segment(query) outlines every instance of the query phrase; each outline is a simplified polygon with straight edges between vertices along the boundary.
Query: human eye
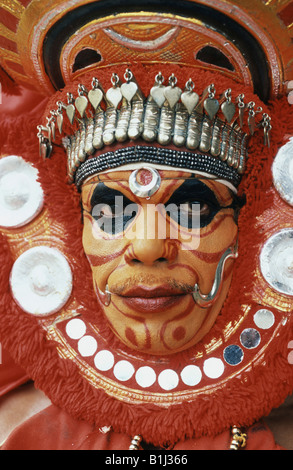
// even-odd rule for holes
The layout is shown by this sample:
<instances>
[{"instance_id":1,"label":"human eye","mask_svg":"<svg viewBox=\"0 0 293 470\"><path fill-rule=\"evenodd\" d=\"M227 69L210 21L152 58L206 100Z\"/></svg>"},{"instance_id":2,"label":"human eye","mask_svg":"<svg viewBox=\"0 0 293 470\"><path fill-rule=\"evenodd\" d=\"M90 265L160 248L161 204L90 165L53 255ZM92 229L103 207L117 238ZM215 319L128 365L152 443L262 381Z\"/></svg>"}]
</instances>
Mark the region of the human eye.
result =
<instances>
[{"instance_id":1,"label":"human eye","mask_svg":"<svg viewBox=\"0 0 293 470\"><path fill-rule=\"evenodd\" d=\"M167 205L165 203L165 208L170 217L183 227L191 229L196 229L205 227L210 224L214 217L222 208L222 207L215 194L208 186L198 179L191 178L186 180L183 184L176 189L169 199Z\"/></svg>"},{"instance_id":2,"label":"human eye","mask_svg":"<svg viewBox=\"0 0 293 470\"><path fill-rule=\"evenodd\" d=\"M202 201L196 199L196 200L178 203L176 204L170 204L166 207L166 211L173 220L180 225L189 229L195 229L202 228L208 225L212 220L215 215L218 211L219 207L208 201Z\"/></svg>"},{"instance_id":3,"label":"human eye","mask_svg":"<svg viewBox=\"0 0 293 470\"><path fill-rule=\"evenodd\" d=\"M121 195L113 195L112 201L108 196L107 200L103 201L103 198L98 199L98 202L92 207L91 214L93 218L101 230L110 234L115 235L124 231L132 221L136 215L138 210L137 204L133 203Z\"/></svg>"}]
</instances>

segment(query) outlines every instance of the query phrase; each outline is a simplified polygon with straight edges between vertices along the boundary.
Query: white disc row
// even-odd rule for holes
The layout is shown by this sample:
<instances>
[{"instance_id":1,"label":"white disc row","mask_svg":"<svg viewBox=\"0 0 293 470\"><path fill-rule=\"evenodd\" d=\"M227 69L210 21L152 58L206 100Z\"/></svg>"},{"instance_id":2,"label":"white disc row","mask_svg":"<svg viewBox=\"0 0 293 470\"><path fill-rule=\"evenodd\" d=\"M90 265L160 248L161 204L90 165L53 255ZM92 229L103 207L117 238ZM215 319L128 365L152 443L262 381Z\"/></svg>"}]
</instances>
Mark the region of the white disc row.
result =
<instances>
[{"instance_id":1,"label":"white disc row","mask_svg":"<svg viewBox=\"0 0 293 470\"><path fill-rule=\"evenodd\" d=\"M257 329L253 328L247 328L242 331L239 338L241 346L236 344L232 344L226 347L223 353L223 359L220 357L209 357L203 363L202 367L194 364L186 364L179 372L169 368L159 371L155 370L156 366L151 367L146 365L140 366L136 369L135 364L129 360L121 359L115 356L113 352L100 346L97 340L87 330L86 322L80 318L73 318L68 321L65 328L67 337L77 342L76 346L76 351L84 358L93 358L94 365L97 370L101 372L112 372L115 378L121 382L125 382L132 379L142 388L148 388L157 383L162 390L167 391L175 390L181 382L189 387L193 387L201 383L204 376L210 379L218 379L224 374L226 366L237 366L244 360L245 350L251 350L257 348L261 342L261 335ZM260 309L254 315L253 319L256 326L263 330L271 328L275 322L275 318L272 312L266 309Z\"/></svg>"}]
</instances>

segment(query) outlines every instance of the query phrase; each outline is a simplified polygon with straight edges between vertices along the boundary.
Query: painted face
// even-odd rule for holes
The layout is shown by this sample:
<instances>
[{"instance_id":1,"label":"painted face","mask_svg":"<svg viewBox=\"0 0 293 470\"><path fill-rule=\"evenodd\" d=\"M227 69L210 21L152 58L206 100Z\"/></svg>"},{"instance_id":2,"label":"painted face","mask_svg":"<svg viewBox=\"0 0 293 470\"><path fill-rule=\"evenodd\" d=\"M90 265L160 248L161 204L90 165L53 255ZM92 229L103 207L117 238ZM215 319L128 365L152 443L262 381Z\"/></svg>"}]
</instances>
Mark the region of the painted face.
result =
<instances>
[{"instance_id":1,"label":"painted face","mask_svg":"<svg viewBox=\"0 0 293 470\"><path fill-rule=\"evenodd\" d=\"M130 171L109 172L87 180L82 189L82 199L84 218L83 245L92 270L94 287L99 301L112 330L125 345L138 351L158 355L167 355L184 350L196 344L210 331L220 311L228 292L232 276L233 260L228 260L224 267L222 288L216 301L209 308L204 308L195 303L192 294L195 284L199 286L201 293L208 294L212 288L218 263L224 252L236 242L238 232L233 205L233 198L229 189L221 183L195 176L189 172L171 171L160 171L161 181L160 187L151 197L145 198L134 195L129 186ZM107 287L112 295L108 306L108 297L105 293ZM142 171L140 177L143 183L144 176Z\"/></svg>"}]
</instances>

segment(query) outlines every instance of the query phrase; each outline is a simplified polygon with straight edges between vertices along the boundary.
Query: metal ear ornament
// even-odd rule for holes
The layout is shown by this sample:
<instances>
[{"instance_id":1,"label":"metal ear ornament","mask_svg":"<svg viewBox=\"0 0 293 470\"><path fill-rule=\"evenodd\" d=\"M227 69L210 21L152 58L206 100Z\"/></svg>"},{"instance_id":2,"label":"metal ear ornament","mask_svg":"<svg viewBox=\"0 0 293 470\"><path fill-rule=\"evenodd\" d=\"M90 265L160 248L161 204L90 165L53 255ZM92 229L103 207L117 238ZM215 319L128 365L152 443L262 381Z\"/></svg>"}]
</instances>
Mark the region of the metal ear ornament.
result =
<instances>
[{"instance_id":1,"label":"metal ear ornament","mask_svg":"<svg viewBox=\"0 0 293 470\"><path fill-rule=\"evenodd\" d=\"M223 283L223 277L225 264L228 259L235 259L238 257L237 244L233 247L228 248L222 256L219 262L216 270L214 282L211 291L207 294L202 294L197 283L194 287L193 298L196 304L203 308L207 308L214 304L218 298L221 292L221 288Z\"/></svg>"}]
</instances>

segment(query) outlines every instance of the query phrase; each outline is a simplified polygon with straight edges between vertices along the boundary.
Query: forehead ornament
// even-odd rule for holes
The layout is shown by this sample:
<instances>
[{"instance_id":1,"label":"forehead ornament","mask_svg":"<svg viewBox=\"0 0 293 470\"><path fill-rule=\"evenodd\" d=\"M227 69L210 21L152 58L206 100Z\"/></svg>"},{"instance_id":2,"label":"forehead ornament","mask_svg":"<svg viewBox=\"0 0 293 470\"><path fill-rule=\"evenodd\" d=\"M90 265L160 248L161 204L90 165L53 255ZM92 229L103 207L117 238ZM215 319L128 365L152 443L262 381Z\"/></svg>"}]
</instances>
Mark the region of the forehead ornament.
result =
<instances>
[{"instance_id":1,"label":"forehead ornament","mask_svg":"<svg viewBox=\"0 0 293 470\"><path fill-rule=\"evenodd\" d=\"M159 189L161 182L161 178L159 173L157 170L150 167L143 167L132 172L129 178L129 186L133 194L137 196L142 198L146 198L151 196ZM140 174L142 175L141 182L138 181Z\"/></svg>"}]
</instances>

